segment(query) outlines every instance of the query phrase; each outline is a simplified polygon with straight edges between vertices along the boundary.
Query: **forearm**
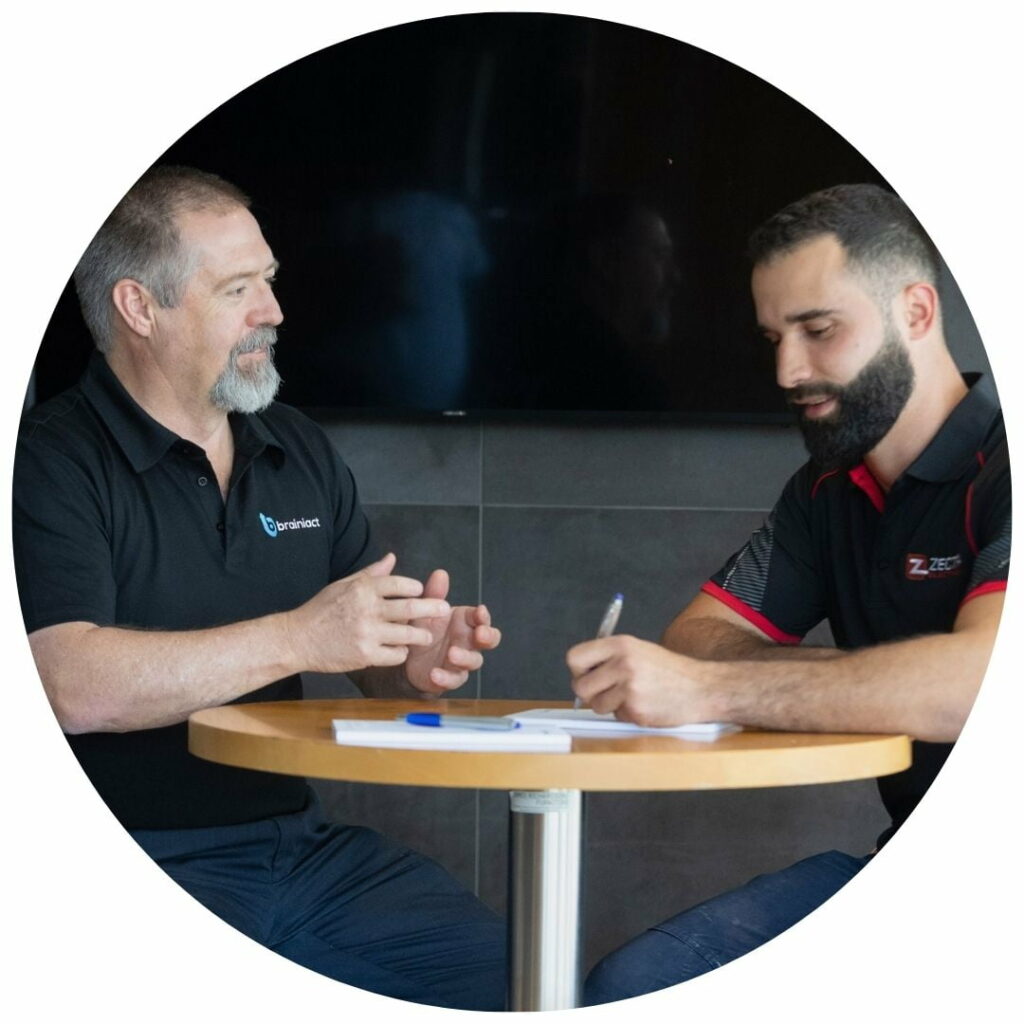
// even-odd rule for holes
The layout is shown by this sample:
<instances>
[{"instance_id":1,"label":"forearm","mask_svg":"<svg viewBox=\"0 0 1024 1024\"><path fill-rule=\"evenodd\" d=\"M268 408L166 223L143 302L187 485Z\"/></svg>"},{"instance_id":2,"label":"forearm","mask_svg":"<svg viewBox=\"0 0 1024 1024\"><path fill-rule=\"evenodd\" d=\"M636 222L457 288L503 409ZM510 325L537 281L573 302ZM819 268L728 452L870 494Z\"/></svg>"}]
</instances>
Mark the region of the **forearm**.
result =
<instances>
[{"instance_id":1,"label":"forearm","mask_svg":"<svg viewBox=\"0 0 1024 1024\"><path fill-rule=\"evenodd\" d=\"M662 644L670 650L696 658L717 661L744 660L768 661L777 660L781 661L834 659L844 653L835 648L777 644L763 636L714 617L680 617L669 626L662 639Z\"/></svg>"},{"instance_id":2,"label":"forearm","mask_svg":"<svg viewBox=\"0 0 1024 1024\"><path fill-rule=\"evenodd\" d=\"M922 740L951 743L958 735L977 694L991 651L991 643L982 638L942 633L835 655L825 663L815 660L741 660L708 665L705 680L716 717L756 727L808 731L875 732L905 733Z\"/></svg>"},{"instance_id":3,"label":"forearm","mask_svg":"<svg viewBox=\"0 0 1024 1024\"><path fill-rule=\"evenodd\" d=\"M286 615L273 615L220 627L191 631L143 631L76 623L38 631L29 638L48 696L62 728L71 733L103 731L118 732L159 727L183 721L195 710L225 703L302 669L293 659Z\"/></svg>"}]
</instances>

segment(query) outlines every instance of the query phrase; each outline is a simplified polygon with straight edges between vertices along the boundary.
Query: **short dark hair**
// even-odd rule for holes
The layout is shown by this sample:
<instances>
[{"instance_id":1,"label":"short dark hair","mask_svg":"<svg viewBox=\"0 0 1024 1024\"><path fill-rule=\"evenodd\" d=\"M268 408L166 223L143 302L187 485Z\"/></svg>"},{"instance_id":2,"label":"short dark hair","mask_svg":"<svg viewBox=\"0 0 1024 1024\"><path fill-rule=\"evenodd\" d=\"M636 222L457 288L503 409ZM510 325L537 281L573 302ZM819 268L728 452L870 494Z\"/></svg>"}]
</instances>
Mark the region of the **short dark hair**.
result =
<instances>
[{"instance_id":1,"label":"short dark hair","mask_svg":"<svg viewBox=\"0 0 1024 1024\"><path fill-rule=\"evenodd\" d=\"M940 261L938 250L907 206L897 195L873 184L841 184L812 193L788 205L771 217L753 232L748 243L748 256L755 266L792 251L804 243L824 235L833 234L842 246L849 264L864 275L886 297L913 276L939 287Z\"/></svg>"},{"instance_id":2,"label":"short dark hair","mask_svg":"<svg viewBox=\"0 0 1024 1024\"><path fill-rule=\"evenodd\" d=\"M115 207L90 243L74 271L74 282L85 321L99 351L108 352L113 340L113 307L111 295L114 284L125 277L137 281L149 290L162 308L175 307L180 300L186 283L194 268L194 254L183 250L176 219L180 213L239 205L248 208L251 200L239 189L216 175L189 167L161 166L149 171L138 180Z\"/></svg>"}]
</instances>

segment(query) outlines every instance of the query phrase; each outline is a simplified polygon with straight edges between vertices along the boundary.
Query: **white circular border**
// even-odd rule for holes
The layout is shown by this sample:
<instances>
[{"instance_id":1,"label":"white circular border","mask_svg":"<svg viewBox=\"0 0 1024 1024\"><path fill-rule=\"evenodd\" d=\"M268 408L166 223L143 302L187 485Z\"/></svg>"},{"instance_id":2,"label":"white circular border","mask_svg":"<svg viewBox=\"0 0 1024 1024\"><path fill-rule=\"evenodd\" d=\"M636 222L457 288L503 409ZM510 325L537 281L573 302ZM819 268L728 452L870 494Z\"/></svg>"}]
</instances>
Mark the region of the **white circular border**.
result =
<instances>
[{"instance_id":1,"label":"white circular border","mask_svg":"<svg viewBox=\"0 0 1024 1024\"><path fill-rule=\"evenodd\" d=\"M599 17L662 32L731 60L802 101L862 152L910 203L939 245L970 305L1001 387L1012 445L1023 435L1009 397L1019 390L1018 325L1011 311L1019 286L1021 62L1006 6L977 1L956 12L868 0L845 6L806 2L679 4L642 2L533 4L376 3L356 10L314 2L223 4L185 0L161 6L98 1L85 5L20 5L7 18L1 71L5 97L3 275L10 370L4 378L2 477L7 512L14 432L36 347L66 276L98 223L143 168L213 107L282 65L346 38L411 19L481 10L537 10ZM252 1022L366 1012L379 1016L449 1019L440 1011L373 997L302 970L248 941L185 897L129 842L78 768L51 717L28 653L17 604L9 542L4 541L2 590L8 674L4 764L7 1004L27 1020L97 1010L109 1021L242 1019ZM683 987L644 998L644 1013L667 1021L685 1013L799 1022L893 1020L904 1014L951 1022L1011 1003L1017 950L999 927L1021 910L1014 825L1019 769L1014 755L1021 700L1009 666L1021 660L1014 586L983 692L945 773L882 859L802 925L746 958ZM588 1019L616 1019L639 1008L624 1004L587 1011ZM772 153L749 155L768 164Z\"/></svg>"}]
</instances>

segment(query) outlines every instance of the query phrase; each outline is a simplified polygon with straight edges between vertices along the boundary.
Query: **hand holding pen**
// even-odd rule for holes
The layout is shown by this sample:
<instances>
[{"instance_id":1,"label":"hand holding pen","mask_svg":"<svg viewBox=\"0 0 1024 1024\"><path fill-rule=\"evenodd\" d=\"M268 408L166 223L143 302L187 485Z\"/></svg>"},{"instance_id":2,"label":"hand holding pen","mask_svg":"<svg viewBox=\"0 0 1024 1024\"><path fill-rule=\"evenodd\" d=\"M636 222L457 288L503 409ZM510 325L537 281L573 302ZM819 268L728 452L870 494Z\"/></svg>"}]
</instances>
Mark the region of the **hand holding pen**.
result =
<instances>
[{"instance_id":1,"label":"hand holding pen","mask_svg":"<svg viewBox=\"0 0 1024 1024\"><path fill-rule=\"evenodd\" d=\"M608 606L597 631L596 638L601 639L611 636L617 626L623 603L623 594L616 594ZM582 708L582 702L579 697L574 697L574 708Z\"/></svg>"}]
</instances>

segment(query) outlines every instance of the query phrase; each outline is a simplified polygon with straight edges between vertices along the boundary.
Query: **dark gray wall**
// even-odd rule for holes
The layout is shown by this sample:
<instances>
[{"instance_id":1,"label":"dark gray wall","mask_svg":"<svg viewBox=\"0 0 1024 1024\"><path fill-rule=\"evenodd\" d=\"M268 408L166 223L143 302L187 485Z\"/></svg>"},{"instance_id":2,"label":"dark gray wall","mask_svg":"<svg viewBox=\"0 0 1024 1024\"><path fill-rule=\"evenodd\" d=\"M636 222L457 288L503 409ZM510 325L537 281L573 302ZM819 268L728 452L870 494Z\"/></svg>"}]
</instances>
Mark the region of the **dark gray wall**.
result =
<instances>
[{"instance_id":1,"label":"dark gray wall","mask_svg":"<svg viewBox=\"0 0 1024 1024\"><path fill-rule=\"evenodd\" d=\"M364 503L382 540L398 553L398 572L421 578L438 565L450 570L456 603L486 602L505 637L462 693L484 698L569 699L564 653L570 644L592 636L607 602L616 591L626 594L619 630L654 640L712 571L758 526L788 476L804 459L799 433L790 427L544 425L540 424L347 422L338 418L326 427L356 476ZM886 821L873 781L769 790L667 794L593 794L587 801L586 965L667 914L811 853L833 848L866 853ZM507 795L498 793L316 782L329 814L339 820L370 825L435 857L497 910L505 903ZM947 334L963 368L987 369L979 339L954 287L946 305ZM312 697L357 693L344 678L312 677L308 689ZM828 643L828 630L818 629L809 639Z\"/></svg>"}]
</instances>

